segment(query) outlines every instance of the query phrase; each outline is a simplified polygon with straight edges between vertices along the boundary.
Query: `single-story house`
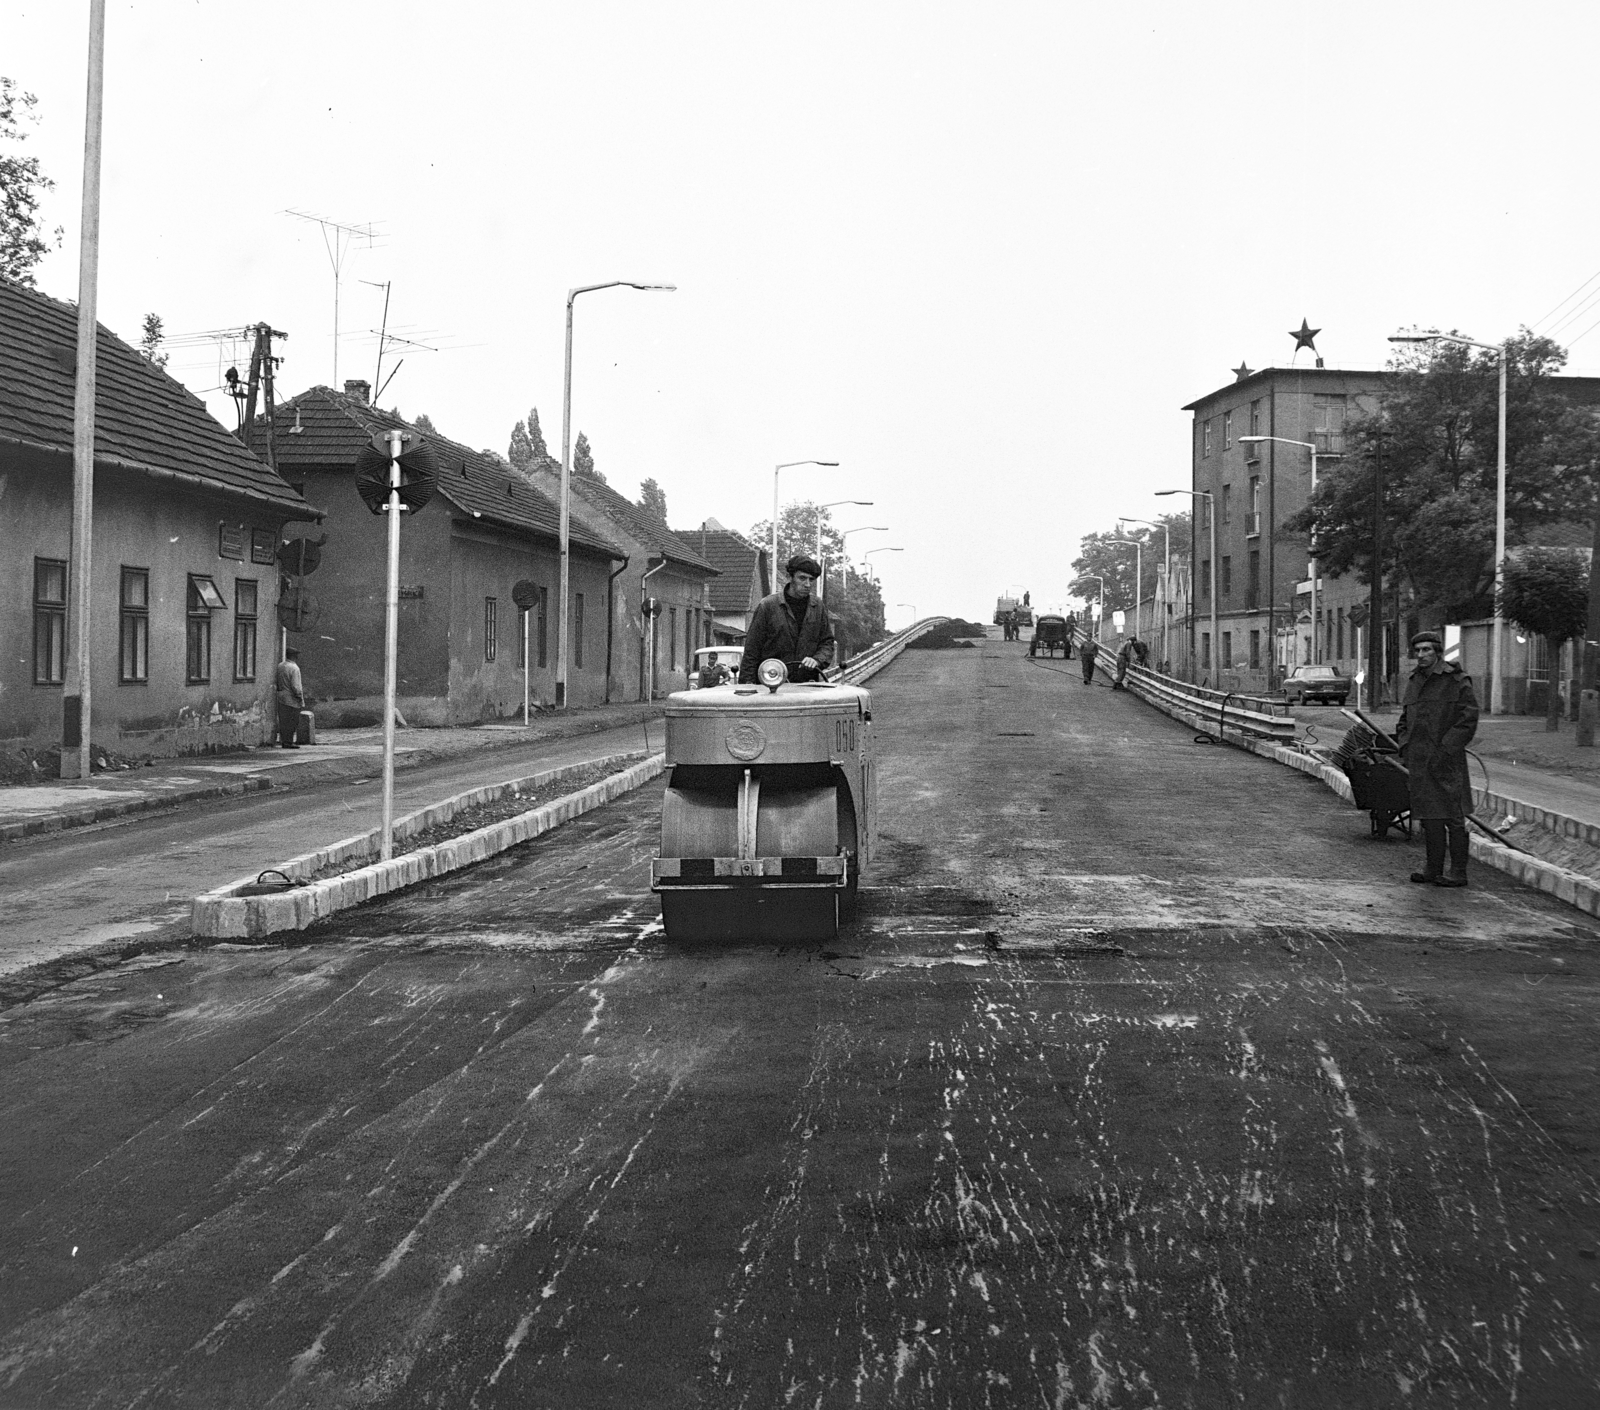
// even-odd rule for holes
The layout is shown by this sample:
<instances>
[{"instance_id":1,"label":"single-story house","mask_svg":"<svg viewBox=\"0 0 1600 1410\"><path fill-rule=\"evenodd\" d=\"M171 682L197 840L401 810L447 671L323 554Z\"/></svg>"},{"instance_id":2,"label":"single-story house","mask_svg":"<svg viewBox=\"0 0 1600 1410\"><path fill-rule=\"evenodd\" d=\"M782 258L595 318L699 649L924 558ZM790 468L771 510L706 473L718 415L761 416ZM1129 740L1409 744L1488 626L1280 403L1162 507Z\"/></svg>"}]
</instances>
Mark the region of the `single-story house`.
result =
<instances>
[{"instance_id":1,"label":"single-story house","mask_svg":"<svg viewBox=\"0 0 1600 1410\"><path fill-rule=\"evenodd\" d=\"M756 605L772 590L768 551L710 517L696 529L680 531L678 536L718 570L719 576L711 582L710 597L713 616L712 629L715 644L732 645L743 643Z\"/></svg>"}]
</instances>

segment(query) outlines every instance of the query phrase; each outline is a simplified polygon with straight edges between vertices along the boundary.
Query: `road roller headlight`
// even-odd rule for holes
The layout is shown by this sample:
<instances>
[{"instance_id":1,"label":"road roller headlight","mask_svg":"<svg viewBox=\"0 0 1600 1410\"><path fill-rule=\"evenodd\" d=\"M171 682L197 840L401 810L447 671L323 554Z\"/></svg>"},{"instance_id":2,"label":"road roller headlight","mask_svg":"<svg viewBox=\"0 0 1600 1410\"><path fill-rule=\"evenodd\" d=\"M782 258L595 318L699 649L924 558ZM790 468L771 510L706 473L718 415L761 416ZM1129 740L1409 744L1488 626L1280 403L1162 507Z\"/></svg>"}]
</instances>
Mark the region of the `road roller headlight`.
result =
<instances>
[{"instance_id":1,"label":"road roller headlight","mask_svg":"<svg viewBox=\"0 0 1600 1410\"><path fill-rule=\"evenodd\" d=\"M783 661L776 659L769 659L761 662L757 673L758 681L775 693L778 687L788 679L787 669Z\"/></svg>"}]
</instances>

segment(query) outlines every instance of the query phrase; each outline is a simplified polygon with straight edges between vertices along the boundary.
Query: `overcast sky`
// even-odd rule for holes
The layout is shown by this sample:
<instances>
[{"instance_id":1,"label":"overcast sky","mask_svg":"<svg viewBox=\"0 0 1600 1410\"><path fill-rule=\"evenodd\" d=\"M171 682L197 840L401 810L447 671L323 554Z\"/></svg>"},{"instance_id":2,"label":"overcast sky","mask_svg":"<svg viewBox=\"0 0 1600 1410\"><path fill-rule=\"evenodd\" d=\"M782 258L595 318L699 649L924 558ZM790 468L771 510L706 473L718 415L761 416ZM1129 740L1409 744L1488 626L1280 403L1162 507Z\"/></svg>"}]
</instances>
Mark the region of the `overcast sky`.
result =
<instances>
[{"instance_id":1,"label":"overcast sky","mask_svg":"<svg viewBox=\"0 0 1600 1410\"><path fill-rule=\"evenodd\" d=\"M1551 311L1600 269L1592 71L1600 8L1591 3L988 3L581 3L109 0L100 320L131 342L151 310L177 335L268 321L287 332L279 395L333 380L333 275L322 231L290 208L381 232L352 244L343 267L338 378L373 375L383 292L362 281L392 281L391 331L417 342L381 400L461 441L505 452L512 424L537 405L551 449L559 454L564 300L569 287L615 279L677 284L673 295L607 290L578 299L573 416L612 485L633 497L645 476L663 485L675 529L713 517L743 530L770 512L774 463L814 456L842 467L784 472L783 498L872 499L872 509L836 509L836 523L889 525L849 540L881 570L892 626L935 611L985 619L1007 585L1031 587L1036 604L1063 601L1080 535L1173 505L1151 491L1189 483L1189 431L1181 405L1231 380L1230 367L1287 365L1303 317L1330 367L1382 367L1396 326L1434 323L1492 341L1526 324L1555 329ZM43 292L76 298L88 2L0 3L0 70L41 99L30 149L59 183L45 210L66 237L37 273ZM232 426L231 404L213 390L241 345L191 343L169 365ZM1570 371L1600 375L1600 328L1574 345ZM1600 304L1554 334L1567 342L1600 320Z\"/></svg>"}]
</instances>

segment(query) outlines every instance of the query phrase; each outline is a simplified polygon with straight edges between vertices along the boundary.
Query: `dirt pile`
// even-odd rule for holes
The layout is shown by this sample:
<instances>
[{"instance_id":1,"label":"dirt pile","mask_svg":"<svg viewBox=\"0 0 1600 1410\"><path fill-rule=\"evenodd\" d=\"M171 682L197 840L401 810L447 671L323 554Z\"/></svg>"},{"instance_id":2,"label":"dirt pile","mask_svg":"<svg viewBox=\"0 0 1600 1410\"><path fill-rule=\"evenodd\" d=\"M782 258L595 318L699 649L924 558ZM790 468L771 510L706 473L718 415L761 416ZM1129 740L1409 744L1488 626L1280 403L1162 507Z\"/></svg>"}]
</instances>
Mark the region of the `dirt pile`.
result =
<instances>
[{"instance_id":1,"label":"dirt pile","mask_svg":"<svg viewBox=\"0 0 1600 1410\"><path fill-rule=\"evenodd\" d=\"M908 644L908 649L943 649L957 647L970 648L986 636L986 628L979 624L958 619L952 619L935 627Z\"/></svg>"}]
</instances>

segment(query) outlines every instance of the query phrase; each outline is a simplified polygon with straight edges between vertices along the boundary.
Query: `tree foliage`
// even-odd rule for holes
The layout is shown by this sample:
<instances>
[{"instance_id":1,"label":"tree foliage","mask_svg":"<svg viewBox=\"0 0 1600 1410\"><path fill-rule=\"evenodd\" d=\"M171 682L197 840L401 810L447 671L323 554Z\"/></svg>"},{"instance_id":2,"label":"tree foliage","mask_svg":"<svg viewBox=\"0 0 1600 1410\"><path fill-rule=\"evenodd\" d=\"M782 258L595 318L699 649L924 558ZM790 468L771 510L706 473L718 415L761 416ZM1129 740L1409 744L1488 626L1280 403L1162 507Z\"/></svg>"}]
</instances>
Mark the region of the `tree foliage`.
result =
<instances>
[{"instance_id":1,"label":"tree foliage","mask_svg":"<svg viewBox=\"0 0 1600 1410\"><path fill-rule=\"evenodd\" d=\"M665 523L667 519L667 503L665 493L654 478L648 478L641 483L638 504L640 508L654 515Z\"/></svg>"},{"instance_id":2,"label":"tree foliage","mask_svg":"<svg viewBox=\"0 0 1600 1410\"><path fill-rule=\"evenodd\" d=\"M606 484L606 477L596 469L591 448L585 434L579 431L573 450L572 474L595 480L602 484Z\"/></svg>"},{"instance_id":3,"label":"tree foliage","mask_svg":"<svg viewBox=\"0 0 1600 1410\"><path fill-rule=\"evenodd\" d=\"M39 207L41 194L54 189L55 182L44 175L36 157L23 157L5 147L26 141L25 123L36 123L36 95L18 90L12 78L0 77L0 278L31 287L34 283L33 269L52 248L60 248L62 228L47 233L40 224Z\"/></svg>"},{"instance_id":4,"label":"tree foliage","mask_svg":"<svg viewBox=\"0 0 1600 1410\"><path fill-rule=\"evenodd\" d=\"M164 368L168 361L168 354L161 352L160 348L164 337L163 321L158 314L152 312L145 315L142 325L142 333L138 347L141 356L158 367Z\"/></svg>"},{"instance_id":5,"label":"tree foliage","mask_svg":"<svg viewBox=\"0 0 1600 1410\"><path fill-rule=\"evenodd\" d=\"M1313 534L1321 566L1332 576L1354 572L1368 585L1372 581L1376 473L1381 463L1384 485L1381 513L1385 577L1398 576L1417 611L1456 622L1491 614L1498 441L1498 370L1496 353L1441 342L1391 360L1392 379L1379 395L1377 413L1347 433L1348 454L1321 477L1311 505L1285 523L1287 531ZM1507 544L1526 543L1554 524L1591 518L1600 463L1600 423L1589 409L1574 406L1551 379L1567 360L1562 347L1525 329L1507 343Z\"/></svg>"},{"instance_id":6,"label":"tree foliage","mask_svg":"<svg viewBox=\"0 0 1600 1410\"><path fill-rule=\"evenodd\" d=\"M439 434L436 428L426 413L418 413L412 423L417 429L435 435Z\"/></svg>"},{"instance_id":7,"label":"tree foliage","mask_svg":"<svg viewBox=\"0 0 1600 1410\"><path fill-rule=\"evenodd\" d=\"M1503 577L1503 609L1505 617L1526 630L1546 638L1553 647L1586 634L1589 570L1581 555L1564 549L1528 548L1506 562Z\"/></svg>"},{"instance_id":8,"label":"tree foliage","mask_svg":"<svg viewBox=\"0 0 1600 1410\"><path fill-rule=\"evenodd\" d=\"M541 430L537 408L533 407L530 411L527 421L518 421L512 429L507 457L514 468L526 472L551 459ZM587 442L580 435L580 441L586 448Z\"/></svg>"},{"instance_id":9,"label":"tree foliage","mask_svg":"<svg viewBox=\"0 0 1600 1410\"><path fill-rule=\"evenodd\" d=\"M1147 602L1153 598L1169 540L1174 563L1188 560L1191 535L1189 511L1160 516L1155 522L1167 533L1142 525L1129 524L1121 528L1088 534L1080 540L1081 555L1072 561L1074 595L1093 599L1099 596L1099 587L1091 575L1103 577L1107 610L1131 610L1135 604L1135 570L1142 565L1142 591L1137 595ZM1118 540L1135 540L1143 545L1142 553L1131 543Z\"/></svg>"},{"instance_id":10,"label":"tree foliage","mask_svg":"<svg viewBox=\"0 0 1600 1410\"><path fill-rule=\"evenodd\" d=\"M533 457L538 461L551 459L542 431L537 406L530 410L526 425L526 432Z\"/></svg>"}]
</instances>

